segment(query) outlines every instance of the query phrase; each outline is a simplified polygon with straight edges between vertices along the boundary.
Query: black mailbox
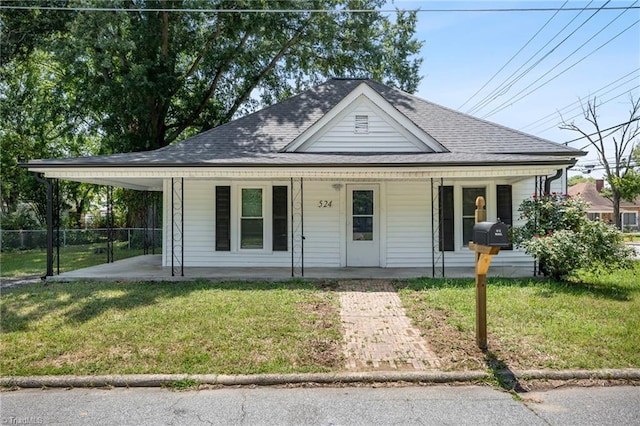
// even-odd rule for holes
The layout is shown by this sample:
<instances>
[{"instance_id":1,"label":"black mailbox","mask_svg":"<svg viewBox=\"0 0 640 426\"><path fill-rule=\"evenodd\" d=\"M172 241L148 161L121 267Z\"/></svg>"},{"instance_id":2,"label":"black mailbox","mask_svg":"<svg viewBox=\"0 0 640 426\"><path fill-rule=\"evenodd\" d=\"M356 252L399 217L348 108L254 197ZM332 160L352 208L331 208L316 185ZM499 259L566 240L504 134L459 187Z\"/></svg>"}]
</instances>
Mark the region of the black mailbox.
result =
<instances>
[{"instance_id":1,"label":"black mailbox","mask_svg":"<svg viewBox=\"0 0 640 426\"><path fill-rule=\"evenodd\" d=\"M509 237L508 226L501 222L486 222L480 222L474 225L473 230L473 243L481 245L499 247L506 247L510 246Z\"/></svg>"}]
</instances>

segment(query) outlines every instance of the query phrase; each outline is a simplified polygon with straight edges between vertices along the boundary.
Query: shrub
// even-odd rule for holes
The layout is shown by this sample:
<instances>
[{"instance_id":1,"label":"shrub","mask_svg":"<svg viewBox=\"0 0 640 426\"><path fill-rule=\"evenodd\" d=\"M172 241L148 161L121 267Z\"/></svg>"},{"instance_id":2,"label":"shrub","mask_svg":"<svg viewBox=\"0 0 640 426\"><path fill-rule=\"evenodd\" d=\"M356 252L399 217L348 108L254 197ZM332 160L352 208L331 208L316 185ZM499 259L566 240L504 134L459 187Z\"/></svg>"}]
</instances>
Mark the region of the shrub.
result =
<instances>
[{"instance_id":1,"label":"shrub","mask_svg":"<svg viewBox=\"0 0 640 426\"><path fill-rule=\"evenodd\" d=\"M535 195L530 199L523 201L519 209L521 213L520 218L526 220L525 225L514 229L513 233L516 246L521 247L538 261L543 272L557 279L561 279L570 275L580 269L595 270L601 269L606 270L629 266L630 262L631 250L624 245L622 234L617 229L602 222L588 220L586 216L587 203L579 198L573 198L568 195L553 193L540 196Z\"/></svg>"}]
</instances>

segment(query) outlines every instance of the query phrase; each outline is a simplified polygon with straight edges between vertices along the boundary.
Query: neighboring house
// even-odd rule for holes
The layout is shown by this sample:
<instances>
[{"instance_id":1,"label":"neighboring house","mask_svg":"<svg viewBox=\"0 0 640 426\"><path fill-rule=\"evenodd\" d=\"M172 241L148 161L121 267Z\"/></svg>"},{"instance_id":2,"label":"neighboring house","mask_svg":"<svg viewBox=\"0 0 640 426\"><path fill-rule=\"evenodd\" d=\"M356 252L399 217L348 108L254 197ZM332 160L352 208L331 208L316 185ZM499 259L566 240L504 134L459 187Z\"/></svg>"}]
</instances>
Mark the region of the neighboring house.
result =
<instances>
[{"instance_id":1,"label":"neighboring house","mask_svg":"<svg viewBox=\"0 0 640 426\"><path fill-rule=\"evenodd\" d=\"M604 186L604 180L598 180L595 182L582 182L569 187L568 194L572 196L579 196L589 203L587 211L588 218L592 220L600 220L604 222L614 224L613 205L611 200L602 196L601 192ZM640 198L638 198L635 203L621 201L620 208L621 221L623 230L637 231L639 228L640 204Z\"/></svg>"},{"instance_id":2,"label":"neighboring house","mask_svg":"<svg viewBox=\"0 0 640 426\"><path fill-rule=\"evenodd\" d=\"M566 192L566 169L586 153L451 110L370 80L352 79L333 79L289 99L167 147L153 151L90 157L30 161L26 167L49 178L80 181L164 193L163 266L186 267L290 267L298 272L301 267L429 267L444 273L445 268L473 266L474 254L468 247L474 222L475 198L480 195L486 198L488 219L516 223L518 205L525 199L545 190ZM493 264L532 266L531 258L519 250L503 251Z\"/></svg>"}]
</instances>

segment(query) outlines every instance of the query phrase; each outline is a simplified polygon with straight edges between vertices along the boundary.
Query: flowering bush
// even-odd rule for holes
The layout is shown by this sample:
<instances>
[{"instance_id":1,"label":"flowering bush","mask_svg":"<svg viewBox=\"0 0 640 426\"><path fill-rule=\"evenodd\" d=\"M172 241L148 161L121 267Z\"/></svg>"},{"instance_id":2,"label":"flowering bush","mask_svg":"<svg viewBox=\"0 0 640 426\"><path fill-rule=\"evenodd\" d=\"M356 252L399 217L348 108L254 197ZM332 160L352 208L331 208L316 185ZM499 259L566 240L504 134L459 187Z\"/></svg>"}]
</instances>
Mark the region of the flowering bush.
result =
<instances>
[{"instance_id":1,"label":"flowering bush","mask_svg":"<svg viewBox=\"0 0 640 426\"><path fill-rule=\"evenodd\" d=\"M587 205L581 198L573 198L564 194L553 193L533 197L522 202L520 209L520 219L526 220L524 226L513 229L514 241L517 247L522 247L529 254L539 261L541 269L545 274L560 279L580 269L610 269L629 266L630 250L624 245L622 235L617 229L602 222L588 220L586 216Z\"/></svg>"},{"instance_id":2,"label":"flowering bush","mask_svg":"<svg viewBox=\"0 0 640 426\"><path fill-rule=\"evenodd\" d=\"M526 252L541 262L541 268L545 273L557 279L570 274L574 270L582 268L588 264L587 252L585 245L577 232L570 230L561 230L541 236L535 236L531 239L520 242L519 246L524 248Z\"/></svg>"},{"instance_id":3,"label":"flowering bush","mask_svg":"<svg viewBox=\"0 0 640 426\"><path fill-rule=\"evenodd\" d=\"M587 203L580 198L573 198L567 194L554 193L538 196L534 195L529 199L523 201L519 207L520 215L520 219L527 220L524 226L515 230L514 239L522 241L531 239L536 235L546 235L550 232L561 230L572 230L577 231L586 219L586 215Z\"/></svg>"}]
</instances>

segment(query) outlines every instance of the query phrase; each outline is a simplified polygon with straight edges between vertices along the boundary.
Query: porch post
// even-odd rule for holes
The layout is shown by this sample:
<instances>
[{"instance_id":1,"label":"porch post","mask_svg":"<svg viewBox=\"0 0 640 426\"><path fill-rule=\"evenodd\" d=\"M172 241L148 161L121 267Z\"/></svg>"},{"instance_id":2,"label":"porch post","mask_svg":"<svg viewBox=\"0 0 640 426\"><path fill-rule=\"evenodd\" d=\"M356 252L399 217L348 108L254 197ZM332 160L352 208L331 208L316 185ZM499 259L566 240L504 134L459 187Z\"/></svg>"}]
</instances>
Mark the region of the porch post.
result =
<instances>
[{"instance_id":1,"label":"porch post","mask_svg":"<svg viewBox=\"0 0 640 426\"><path fill-rule=\"evenodd\" d=\"M158 198L158 193L153 193L153 197L152 202L153 206L152 209L152 231L151 238L152 250L152 254L155 255L156 241L155 242L157 224L157 220Z\"/></svg>"},{"instance_id":2,"label":"porch post","mask_svg":"<svg viewBox=\"0 0 640 426\"><path fill-rule=\"evenodd\" d=\"M431 245L432 251L432 277L435 277L435 265L436 259L435 255L436 249L436 242L438 239L436 234L435 219L435 202L434 179L432 178L430 179L431 187L431 236L432 243Z\"/></svg>"},{"instance_id":3,"label":"porch post","mask_svg":"<svg viewBox=\"0 0 640 426\"><path fill-rule=\"evenodd\" d=\"M113 189L110 185L107 188L107 263L111 263L114 262L114 252L113 246L114 240L114 236L113 201Z\"/></svg>"},{"instance_id":4,"label":"porch post","mask_svg":"<svg viewBox=\"0 0 640 426\"><path fill-rule=\"evenodd\" d=\"M149 211L149 202L148 204L149 192L144 190L143 195L143 213L142 218L143 234L142 238L143 246L143 254L146 255L149 253L148 235L149 229L149 223L148 219Z\"/></svg>"},{"instance_id":5,"label":"porch post","mask_svg":"<svg viewBox=\"0 0 640 426\"><path fill-rule=\"evenodd\" d=\"M47 229L47 249L46 272L43 278L53 276L53 191L51 179L44 178L42 173L35 173L36 180L46 185L47 195L46 221Z\"/></svg>"},{"instance_id":6,"label":"porch post","mask_svg":"<svg viewBox=\"0 0 640 426\"><path fill-rule=\"evenodd\" d=\"M53 223L53 227L55 230L55 244L56 274L60 275L60 246L61 242L60 235L60 211L61 207L60 190L60 181L56 179L54 182L55 187L54 196L53 210L52 215Z\"/></svg>"},{"instance_id":7,"label":"porch post","mask_svg":"<svg viewBox=\"0 0 640 426\"><path fill-rule=\"evenodd\" d=\"M184 195L184 178L177 179L171 178L171 208L172 216L171 239L172 243L171 247L172 251L171 257L172 277L179 273L183 277L184 275Z\"/></svg>"},{"instance_id":8,"label":"porch post","mask_svg":"<svg viewBox=\"0 0 640 426\"><path fill-rule=\"evenodd\" d=\"M432 277L436 277L436 263L441 262L441 274L443 278L445 275L445 252L443 247L441 244L443 234L442 209L442 188L444 184L443 178L440 178L440 182L436 193L435 188L435 182L434 178L430 178L431 188L431 223L432 245ZM436 210L436 202L439 204ZM438 254L436 257L436 250Z\"/></svg>"},{"instance_id":9,"label":"porch post","mask_svg":"<svg viewBox=\"0 0 640 426\"><path fill-rule=\"evenodd\" d=\"M291 276L294 277L298 275L304 277L304 219L303 196L303 178L291 178L291 266Z\"/></svg>"}]
</instances>

